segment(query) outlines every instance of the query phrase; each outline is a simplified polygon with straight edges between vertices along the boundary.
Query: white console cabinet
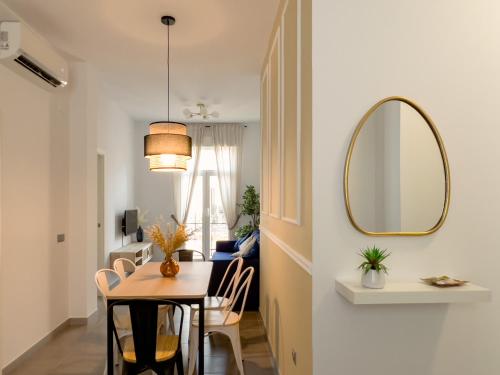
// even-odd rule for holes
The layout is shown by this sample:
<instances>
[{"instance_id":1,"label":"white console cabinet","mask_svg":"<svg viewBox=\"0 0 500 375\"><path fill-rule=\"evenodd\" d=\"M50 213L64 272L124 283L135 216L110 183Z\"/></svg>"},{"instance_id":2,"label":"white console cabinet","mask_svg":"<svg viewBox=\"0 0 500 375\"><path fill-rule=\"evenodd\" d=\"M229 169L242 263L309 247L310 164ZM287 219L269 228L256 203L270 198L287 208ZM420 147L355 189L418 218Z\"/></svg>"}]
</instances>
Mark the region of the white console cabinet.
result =
<instances>
[{"instance_id":1,"label":"white console cabinet","mask_svg":"<svg viewBox=\"0 0 500 375\"><path fill-rule=\"evenodd\" d=\"M131 260L138 267L146 263L151 260L153 253L153 248L152 243L148 242L133 242L123 247L110 252L110 268L112 268L115 260L119 258L125 258ZM125 272L133 272L133 270L125 268Z\"/></svg>"}]
</instances>

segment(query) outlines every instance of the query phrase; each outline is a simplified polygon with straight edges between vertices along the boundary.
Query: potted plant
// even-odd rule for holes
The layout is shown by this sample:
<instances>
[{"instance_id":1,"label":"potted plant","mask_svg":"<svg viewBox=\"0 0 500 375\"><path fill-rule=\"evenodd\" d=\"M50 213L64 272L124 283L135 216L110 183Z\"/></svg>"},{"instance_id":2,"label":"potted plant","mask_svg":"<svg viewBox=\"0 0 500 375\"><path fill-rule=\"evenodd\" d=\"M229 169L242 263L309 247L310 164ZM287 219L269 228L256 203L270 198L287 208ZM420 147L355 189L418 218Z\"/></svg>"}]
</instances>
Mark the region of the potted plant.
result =
<instances>
[{"instance_id":1,"label":"potted plant","mask_svg":"<svg viewBox=\"0 0 500 375\"><path fill-rule=\"evenodd\" d=\"M251 221L247 224L241 226L235 231L235 235L238 239L246 236L259 228L260 220L260 204L259 195L253 185L247 185L246 189L242 197L243 203L238 205L241 209L241 215L245 215L250 216Z\"/></svg>"},{"instance_id":2,"label":"potted plant","mask_svg":"<svg viewBox=\"0 0 500 375\"><path fill-rule=\"evenodd\" d=\"M364 262L359 265L358 269L362 269L362 285L365 287L375 289L382 289L385 285L385 275L388 269L382 262L391 254L375 246L372 247L368 247L360 252L360 256L364 258Z\"/></svg>"}]
</instances>

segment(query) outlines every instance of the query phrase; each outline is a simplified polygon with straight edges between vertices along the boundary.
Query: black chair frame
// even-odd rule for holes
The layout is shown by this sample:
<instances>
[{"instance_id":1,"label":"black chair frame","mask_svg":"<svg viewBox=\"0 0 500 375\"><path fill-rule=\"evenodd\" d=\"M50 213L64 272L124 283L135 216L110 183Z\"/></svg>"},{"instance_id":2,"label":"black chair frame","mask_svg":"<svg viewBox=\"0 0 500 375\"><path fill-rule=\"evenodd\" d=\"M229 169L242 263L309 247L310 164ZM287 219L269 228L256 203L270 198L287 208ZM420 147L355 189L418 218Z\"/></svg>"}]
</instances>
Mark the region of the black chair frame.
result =
<instances>
[{"instance_id":1,"label":"black chair frame","mask_svg":"<svg viewBox=\"0 0 500 375\"><path fill-rule=\"evenodd\" d=\"M196 253L200 255L201 255L203 261L206 261L205 255L201 252L197 250L183 249L179 249L174 252L174 254L177 253L179 257L179 261L193 261L193 254Z\"/></svg>"},{"instance_id":2,"label":"black chair frame","mask_svg":"<svg viewBox=\"0 0 500 375\"><path fill-rule=\"evenodd\" d=\"M180 375L184 373L183 364L181 339L184 316L184 310L180 304L167 299L140 299L127 301L129 308L132 327L132 334L136 359L136 363L132 363L123 361L123 369L122 374L139 374L147 370L153 370L156 374L174 375L174 366L177 366L177 371ZM178 336L179 338L178 346L175 354L172 358L165 361L156 362L156 350L158 326L158 307L161 305L169 305L173 307L174 314L177 307L181 310L180 325ZM112 310L115 305L124 305L123 301L110 304L108 308ZM117 339L120 352L123 356L123 351L120 341ZM116 336L116 329L113 321L113 328Z\"/></svg>"}]
</instances>

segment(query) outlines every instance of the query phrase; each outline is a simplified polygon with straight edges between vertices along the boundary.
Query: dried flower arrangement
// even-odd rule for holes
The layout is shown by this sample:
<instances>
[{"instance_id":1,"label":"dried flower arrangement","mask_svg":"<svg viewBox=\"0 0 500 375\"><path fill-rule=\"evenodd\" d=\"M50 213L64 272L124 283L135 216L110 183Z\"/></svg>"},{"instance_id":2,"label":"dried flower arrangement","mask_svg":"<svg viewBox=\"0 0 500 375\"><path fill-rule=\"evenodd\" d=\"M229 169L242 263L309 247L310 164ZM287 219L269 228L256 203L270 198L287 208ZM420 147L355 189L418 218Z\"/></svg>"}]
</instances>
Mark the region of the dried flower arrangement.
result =
<instances>
[{"instance_id":1,"label":"dried flower arrangement","mask_svg":"<svg viewBox=\"0 0 500 375\"><path fill-rule=\"evenodd\" d=\"M186 230L183 224L179 225L174 233L171 229L171 224L167 225L167 230L163 233L161 223L157 223L148 227L146 231L152 242L160 248L164 254L166 259L170 259L177 248L178 249L184 243L189 239L189 235Z\"/></svg>"}]
</instances>

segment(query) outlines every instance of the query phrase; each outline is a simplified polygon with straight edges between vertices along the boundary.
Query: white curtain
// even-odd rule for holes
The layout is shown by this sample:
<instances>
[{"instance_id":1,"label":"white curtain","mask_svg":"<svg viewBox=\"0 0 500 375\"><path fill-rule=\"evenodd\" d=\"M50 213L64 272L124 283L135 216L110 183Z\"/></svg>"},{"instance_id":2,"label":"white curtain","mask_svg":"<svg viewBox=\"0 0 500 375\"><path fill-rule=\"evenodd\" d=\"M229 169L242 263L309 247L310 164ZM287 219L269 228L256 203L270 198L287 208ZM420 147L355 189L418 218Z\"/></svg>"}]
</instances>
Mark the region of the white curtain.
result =
<instances>
[{"instance_id":1,"label":"white curtain","mask_svg":"<svg viewBox=\"0 0 500 375\"><path fill-rule=\"evenodd\" d=\"M202 142L205 131L204 127L193 125L188 125L187 127L188 134L192 139L192 157L188 162L188 170L184 173L178 175L175 182L175 186L176 218L180 224L186 224L187 219L195 185L198 174L201 149Z\"/></svg>"},{"instance_id":2,"label":"white curtain","mask_svg":"<svg viewBox=\"0 0 500 375\"><path fill-rule=\"evenodd\" d=\"M217 168L217 174L219 182L222 203L231 239L234 239L234 227L238 218L238 212L237 203L240 194L239 190L241 177L241 160L243 133L243 127L238 124L215 124L210 129L212 130Z\"/></svg>"}]
</instances>

